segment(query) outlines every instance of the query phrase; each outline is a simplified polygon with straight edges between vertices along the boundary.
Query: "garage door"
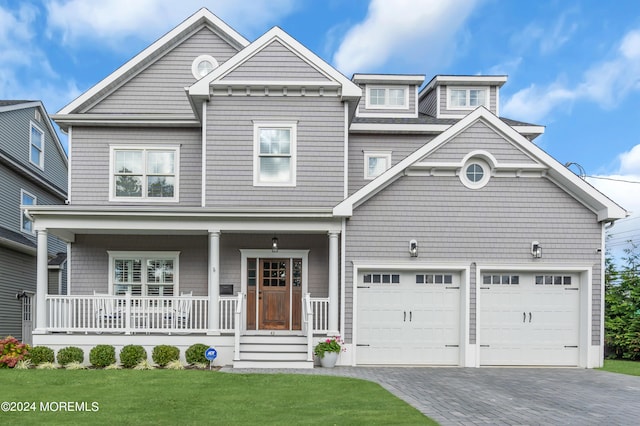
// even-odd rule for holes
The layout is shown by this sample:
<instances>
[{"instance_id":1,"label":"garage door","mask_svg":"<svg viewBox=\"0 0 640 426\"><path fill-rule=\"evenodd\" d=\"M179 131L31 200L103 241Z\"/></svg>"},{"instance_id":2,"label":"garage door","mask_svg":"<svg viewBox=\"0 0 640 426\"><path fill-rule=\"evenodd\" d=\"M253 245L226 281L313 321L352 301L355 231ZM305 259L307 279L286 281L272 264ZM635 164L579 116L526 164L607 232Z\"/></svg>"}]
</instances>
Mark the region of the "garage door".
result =
<instances>
[{"instance_id":1,"label":"garage door","mask_svg":"<svg viewBox=\"0 0 640 426\"><path fill-rule=\"evenodd\" d=\"M358 278L357 309L357 340L356 363L361 364L412 364L459 365L460 321L460 272L430 272L408 271L388 272L365 271L360 273Z\"/></svg>"},{"instance_id":2,"label":"garage door","mask_svg":"<svg viewBox=\"0 0 640 426\"><path fill-rule=\"evenodd\" d=\"M480 326L480 365L543 365L574 366L579 364L579 278L578 274L562 273L483 273L482 278L479 322Z\"/></svg>"}]
</instances>

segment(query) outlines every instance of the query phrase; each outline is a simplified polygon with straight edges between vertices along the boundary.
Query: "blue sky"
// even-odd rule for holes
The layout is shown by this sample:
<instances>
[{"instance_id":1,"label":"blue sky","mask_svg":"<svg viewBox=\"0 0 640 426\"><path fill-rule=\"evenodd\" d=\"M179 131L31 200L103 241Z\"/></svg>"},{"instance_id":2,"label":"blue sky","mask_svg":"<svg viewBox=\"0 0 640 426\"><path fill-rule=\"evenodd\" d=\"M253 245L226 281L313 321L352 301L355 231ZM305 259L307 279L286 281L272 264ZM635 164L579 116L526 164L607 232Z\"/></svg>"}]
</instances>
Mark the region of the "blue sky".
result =
<instances>
[{"instance_id":1,"label":"blue sky","mask_svg":"<svg viewBox=\"0 0 640 426\"><path fill-rule=\"evenodd\" d=\"M427 81L437 74L505 74L510 77L501 91L500 115L546 126L546 132L535 142L562 163L575 162L583 167L591 183L630 211L640 212L640 185L607 179L640 181L640 0L621 0L613 2L558 0L517 1L511 0L223 0L0 0L0 99L41 99L51 115L113 71L201 7L206 7L252 41L273 26L279 26L349 77L354 73L424 73ZM614 226L612 246L620 249L627 238L640 242L640 216L636 214Z\"/></svg>"}]
</instances>

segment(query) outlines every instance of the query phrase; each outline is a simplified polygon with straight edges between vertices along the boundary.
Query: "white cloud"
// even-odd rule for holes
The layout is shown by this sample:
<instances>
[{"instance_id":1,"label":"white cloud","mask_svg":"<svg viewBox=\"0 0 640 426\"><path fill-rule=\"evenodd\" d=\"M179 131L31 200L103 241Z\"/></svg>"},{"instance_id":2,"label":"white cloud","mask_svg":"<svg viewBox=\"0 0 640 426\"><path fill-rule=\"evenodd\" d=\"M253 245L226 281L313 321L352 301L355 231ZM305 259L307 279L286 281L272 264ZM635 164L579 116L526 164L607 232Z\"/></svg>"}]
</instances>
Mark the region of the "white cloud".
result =
<instances>
[{"instance_id":1,"label":"white cloud","mask_svg":"<svg viewBox=\"0 0 640 426\"><path fill-rule=\"evenodd\" d=\"M574 101L585 100L594 102L606 108L613 108L633 91L640 89L640 29L629 32L623 37L613 58L593 65L585 71L580 82L572 88L559 80L546 86L541 87L534 85L519 91L506 101L502 110L506 116L529 121L537 121L549 114L553 110L560 108L568 109Z\"/></svg>"},{"instance_id":2,"label":"white cloud","mask_svg":"<svg viewBox=\"0 0 640 426\"><path fill-rule=\"evenodd\" d=\"M372 0L369 6L368 13L364 21L354 26L346 35L333 59L335 66L345 74L350 75L354 72L371 72L394 59L399 59L411 53L415 55L416 51L432 62L442 64L443 55L448 54L454 50L455 36L475 6L476 0L427 1L399 0Z\"/></svg>"},{"instance_id":3,"label":"white cloud","mask_svg":"<svg viewBox=\"0 0 640 426\"><path fill-rule=\"evenodd\" d=\"M97 1L75 0L48 0L46 6L48 13L48 31L51 37L61 34L62 44L73 45L91 42L97 42L115 48L128 38L136 38L146 41L158 38L158 35L169 30L204 6L209 8L218 16L241 33L246 32L253 33L257 28L262 32L264 26L290 13L295 7L295 0L253 0L249 1L223 0L203 2L199 0L103 0Z\"/></svg>"},{"instance_id":4,"label":"white cloud","mask_svg":"<svg viewBox=\"0 0 640 426\"><path fill-rule=\"evenodd\" d=\"M511 39L511 43L519 50L525 50L531 47L536 47L542 55L553 53L569 41L578 28L578 24L568 18L574 11L568 11L561 14L552 25L535 23L528 24L521 32L514 35Z\"/></svg>"}]
</instances>

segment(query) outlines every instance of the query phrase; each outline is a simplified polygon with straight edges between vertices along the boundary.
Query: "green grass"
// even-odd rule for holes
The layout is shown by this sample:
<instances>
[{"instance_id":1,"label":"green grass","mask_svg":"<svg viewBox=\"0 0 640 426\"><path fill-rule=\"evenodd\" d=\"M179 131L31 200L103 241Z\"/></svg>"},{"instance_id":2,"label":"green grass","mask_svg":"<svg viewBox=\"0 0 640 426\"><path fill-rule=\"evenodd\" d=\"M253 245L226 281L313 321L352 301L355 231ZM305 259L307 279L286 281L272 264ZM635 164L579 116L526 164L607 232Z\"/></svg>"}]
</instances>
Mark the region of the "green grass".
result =
<instances>
[{"instance_id":1,"label":"green grass","mask_svg":"<svg viewBox=\"0 0 640 426\"><path fill-rule=\"evenodd\" d=\"M181 424L280 424L437 424L375 383L362 380L338 377L284 374L234 374L196 370L173 371L169 370L138 371L124 370L89 370L79 371L57 370L0 370L0 401L35 402L36 412L0 412L0 424ZM62 401L86 402L89 410L93 408L92 403L97 402L99 410L90 412L41 411L41 403Z\"/></svg>"},{"instance_id":2,"label":"green grass","mask_svg":"<svg viewBox=\"0 0 640 426\"><path fill-rule=\"evenodd\" d=\"M640 362L636 361L620 360L604 360L604 366L601 370L617 373L625 374L629 375L640 376Z\"/></svg>"}]
</instances>

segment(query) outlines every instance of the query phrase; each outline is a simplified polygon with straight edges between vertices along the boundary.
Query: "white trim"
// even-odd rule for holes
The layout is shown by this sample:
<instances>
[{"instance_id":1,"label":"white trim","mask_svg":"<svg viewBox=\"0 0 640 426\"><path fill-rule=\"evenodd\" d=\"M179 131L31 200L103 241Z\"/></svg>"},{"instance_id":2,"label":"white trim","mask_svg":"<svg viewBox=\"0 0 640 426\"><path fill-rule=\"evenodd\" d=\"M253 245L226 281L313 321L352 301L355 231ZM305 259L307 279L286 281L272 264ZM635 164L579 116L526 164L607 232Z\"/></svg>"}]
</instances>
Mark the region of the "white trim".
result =
<instances>
[{"instance_id":1,"label":"white trim","mask_svg":"<svg viewBox=\"0 0 640 426\"><path fill-rule=\"evenodd\" d=\"M202 104L202 120L201 135L202 133L201 147L202 151L201 156L201 175L202 173L201 182L201 207L206 207L206 199L207 177L206 169L207 163L207 102L203 101Z\"/></svg>"},{"instance_id":2,"label":"white trim","mask_svg":"<svg viewBox=\"0 0 640 426\"><path fill-rule=\"evenodd\" d=\"M45 132L36 124L30 120L29 135L29 162L37 167L42 170L44 170L45 150L46 141L45 140ZM39 148L40 152L40 161L37 163L33 160L32 155L32 149L33 143L32 138L33 132L33 128L34 128L41 133L41 147Z\"/></svg>"},{"instance_id":3,"label":"white trim","mask_svg":"<svg viewBox=\"0 0 640 426\"><path fill-rule=\"evenodd\" d=\"M346 326L345 327L346 315L346 301L345 303L346 291L345 287L346 279L346 219L343 217L341 227L340 254L340 278L339 282L340 288L340 336L345 336Z\"/></svg>"},{"instance_id":4,"label":"white trim","mask_svg":"<svg viewBox=\"0 0 640 426\"><path fill-rule=\"evenodd\" d=\"M344 136L343 159L343 197L345 200L348 196L349 178L349 166L348 168L349 160L349 106L349 101L345 101L343 104L344 114Z\"/></svg>"},{"instance_id":5,"label":"white trim","mask_svg":"<svg viewBox=\"0 0 640 426\"><path fill-rule=\"evenodd\" d=\"M58 114L65 115L71 113L114 83L131 72L135 68L151 58L158 52L162 51L164 47L175 41L184 33L200 25L208 25L212 27L216 33L226 39L233 46L239 49L246 47L250 42L208 10L206 8L202 8L170 31L122 66L60 110Z\"/></svg>"},{"instance_id":6,"label":"white trim","mask_svg":"<svg viewBox=\"0 0 640 426\"><path fill-rule=\"evenodd\" d=\"M479 189L484 187L489 182L491 175L491 166L484 160L476 156L470 158L466 161L459 174L460 180L464 186L470 189ZM470 180L467 174L468 168L473 165L481 166L480 167L482 170L483 176L477 181Z\"/></svg>"},{"instance_id":7,"label":"white trim","mask_svg":"<svg viewBox=\"0 0 640 426\"><path fill-rule=\"evenodd\" d=\"M254 140L253 159L253 186L268 187L296 187L297 155L297 121L253 121L253 136ZM288 155L284 154L280 156L290 158L289 170L290 178L288 181L278 182L260 181L260 129L286 129L290 130L290 151Z\"/></svg>"},{"instance_id":8,"label":"white trim","mask_svg":"<svg viewBox=\"0 0 640 426\"><path fill-rule=\"evenodd\" d=\"M392 166L392 151L363 151L364 163L364 180L373 180L380 175L370 175L369 170L368 163L370 158L383 158L386 162L386 168L381 174Z\"/></svg>"},{"instance_id":9,"label":"white trim","mask_svg":"<svg viewBox=\"0 0 640 426\"><path fill-rule=\"evenodd\" d=\"M353 133L378 133L382 132L395 133L441 133L453 126L449 124L404 124L382 123L352 123L349 130Z\"/></svg>"},{"instance_id":10,"label":"white trim","mask_svg":"<svg viewBox=\"0 0 640 426\"><path fill-rule=\"evenodd\" d=\"M496 86L499 88L505 84L507 80L507 75L483 76L478 75L474 76L450 75L436 75L420 92L420 96L421 98L433 88L442 85L463 85L474 86L478 85L487 86Z\"/></svg>"},{"instance_id":11,"label":"white trim","mask_svg":"<svg viewBox=\"0 0 640 426\"><path fill-rule=\"evenodd\" d=\"M175 203L179 202L180 172L180 145L119 145L109 145L109 202L116 202L157 203ZM119 197L115 195L115 155L116 151L143 151L142 179L143 181L141 197ZM147 192L147 157L147 153L153 151L174 151L174 192L173 197L148 197Z\"/></svg>"},{"instance_id":12,"label":"white trim","mask_svg":"<svg viewBox=\"0 0 640 426\"><path fill-rule=\"evenodd\" d=\"M72 198L72 154L72 147L73 135L72 126L69 126L67 135L68 135L67 141L69 154L68 158L67 177L67 197L65 203L71 204Z\"/></svg>"},{"instance_id":13,"label":"white trim","mask_svg":"<svg viewBox=\"0 0 640 426\"><path fill-rule=\"evenodd\" d=\"M109 271L108 284L108 294L114 295L114 261L117 259L141 259L141 296L147 296L147 288L149 284L146 277L146 261L150 259L153 260L171 260L174 262L173 277L174 275L173 290L174 296L179 295L179 276L180 278L179 263L180 251L117 251L107 250L109 263L108 267ZM129 285L125 283L124 285Z\"/></svg>"},{"instance_id":14,"label":"white trim","mask_svg":"<svg viewBox=\"0 0 640 426\"><path fill-rule=\"evenodd\" d=\"M404 110L399 109L397 110L389 111L390 108L385 107L380 109L384 111L376 112L359 112L356 117L369 118L417 118L414 112L408 109Z\"/></svg>"},{"instance_id":15,"label":"white trim","mask_svg":"<svg viewBox=\"0 0 640 426\"><path fill-rule=\"evenodd\" d=\"M417 74L413 75L409 74L367 74L357 73L352 76L352 81L356 83L373 84L384 84L397 83L420 86L424 82L425 76L421 74Z\"/></svg>"},{"instance_id":16,"label":"white trim","mask_svg":"<svg viewBox=\"0 0 640 426\"><path fill-rule=\"evenodd\" d=\"M409 86L373 85L365 85L366 93L366 97L365 95L366 104L365 108L373 110L408 110L409 106L409 92L408 90ZM403 90L403 104L399 105L393 104L390 103L390 97L389 92L392 90ZM371 104L371 90L384 90L384 104Z\"/></svg>"},{"instance_id":17,"label":"white trim","mask_svg":"<svg viewBox=\"0 0 640 426\"><path fill-rule=\"evenodd\" d=\"M36 235L35 229L34 222L35 221L31 220L31 227L32 227L31 231L24 230L24 212L32 206L37 205L37 197L29 192L21 188L20 193L20 228L21 232L30 235ZM33 199L33 204L29 205L23 205L22 203L25 194Z\"/></svg>"},{"instance_id":18,"label":"white trim","mask_svg":"<svg viewBox=\"0 0 640 426\"><path fill-rule=\"evenodd\" d=\"M197 81L202 78L208 74L200 75L199 71L199 67L200 63L205 61L211 63L213 67L210 72L216 69L219 65L218 61L212 56L207 54L202 54L204 55L200 55L193 60L191 68L192 74Z\"/></svg>"},{"instance_id":19,"label":"white trim","mask_svg":"<svg viewBox=\"0 0 640 426\"><path fill-rule=\"evenodd\" d=\"M414 87L414 100L415 98L414 105L414 116L417 117L419 116L419 108L418 89L418 85L417 85L415 86Z\"/></svg>"},{"instance_id":20,"label":"white trim","mask_svg":"<svg viewBox=\"0 0 640 426\"><path fill-rule=\"evenodd\" d=\"M485 87L481 86L470 87L464 86L446 86L447 94L447 101L446 110L473 110L481 106L483 106L488 109L490 108L490 87L488 86ZM465 91L465 105L459 106L454 106L452 103L452 91ZM483 91L485 95L484 103L477 105L471 105L471 91Z\"/></svg>"},{"instance_id":21,"label":"white trim","mask_svg":"<svg viewBox=\"0 0 640 426\"><path fill-rule=\"evenodd\" d=\"M67 293L65 294L69 295L73 294L71 290L71 287L72 281L70 278L72 275L72 243L68 242L66 243L67 253L67 281L66 286L67 284Z\"/></svg>"}]
</instances>

